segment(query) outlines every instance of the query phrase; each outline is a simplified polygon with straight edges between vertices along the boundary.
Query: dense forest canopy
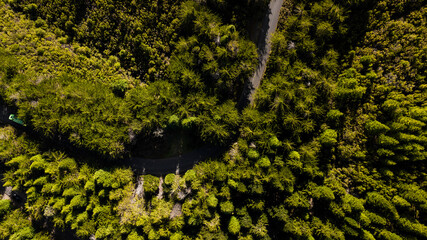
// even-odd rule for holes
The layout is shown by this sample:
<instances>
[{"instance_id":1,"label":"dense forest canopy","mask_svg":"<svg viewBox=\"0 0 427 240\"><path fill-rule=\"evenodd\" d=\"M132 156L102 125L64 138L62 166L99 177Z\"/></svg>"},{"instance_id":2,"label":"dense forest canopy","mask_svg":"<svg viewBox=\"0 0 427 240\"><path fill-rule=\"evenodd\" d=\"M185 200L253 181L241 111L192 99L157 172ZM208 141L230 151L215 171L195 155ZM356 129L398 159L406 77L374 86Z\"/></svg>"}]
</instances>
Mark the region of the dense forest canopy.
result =
<instances>
[{"instance_id":1,"label":"dense forest canopy","mask_svg":"<svg viewBox=\"0 0 427 240\"><path fill-rule=\"evenodd\" d=\"M0 123L0 175L4 188L1 192L13 190L0 201L0 239L62 239L64 234L79 239L384 239L427 239L427 176L425 163L427 156L427 4L421 0L320 0L284 1L277 29L272 38L272 48L265 73L253 104L241 110L236 105L246 82L257 67L259 54L250 37L251 23L262 20L269 1L227 1L217 0L195 1L134 1L0 0L0 106L11 108L27 127ZM135 149L151 149L159 138L172 145L176 144L174 135L180 135L195 147L204 144L220 146L226 150L222 156L205 160L184 173L168 173L158 176L136 174L130 167L116 164L136 153ZM171 154L169 148L163 148L163 155Z\"/></svg>"},{"instance_id":2,"label":"dense forest canopy","mask_svg":"<svg viewBox=\"0 0 427 240\"><path fill-rule=\"evenodd\" d=\"M59 137L67 139L73 144L97 151L104 155L115 158L126 154L128 146L138 134L149 135L158 129L165 129L176 119L182 127L195 129L204 142L228 143L236 133L238 120L234 106L245 80L255 68L257 54L254 44L240 36L234 25L221 24L220 19L203 6L190 2L181 4L175 20L182 25L177 27L177 41L161 67L167 75L159 74L153 82L147 83L142 73L136 80L132 75L132 71L124 70L121 65L126 66L126 61L114 55L104 56L99 52L103 48L91 48L70 40L66 37L60 37L49 31L61 32L61 28L49 27L48 21L38 17L34 22L14 13L7 4L2 8L3 34L1 57L6 59L4 68L12 68L17 70L3 79L5 88L2 93L5 101L18 106L18 115L37 130L50 137ZM149 69L143 74L156 72ZM125 42L121 42L124 46L131 47ZM128 33L136 37L141 35ZM99 36L100 41L106 39ZM173 44L169 38L168 44ZM81 42L90 46L88 42Z\"/></svg>"}]
</instances>

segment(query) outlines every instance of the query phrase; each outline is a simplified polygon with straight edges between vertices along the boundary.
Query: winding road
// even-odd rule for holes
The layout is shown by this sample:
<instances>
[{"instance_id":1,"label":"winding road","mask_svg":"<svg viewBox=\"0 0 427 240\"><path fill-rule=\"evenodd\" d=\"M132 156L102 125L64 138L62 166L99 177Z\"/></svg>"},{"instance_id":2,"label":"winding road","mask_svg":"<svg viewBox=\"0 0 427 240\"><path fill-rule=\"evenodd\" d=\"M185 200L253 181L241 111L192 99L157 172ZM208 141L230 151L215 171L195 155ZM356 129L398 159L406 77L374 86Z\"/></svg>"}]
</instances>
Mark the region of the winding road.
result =
<instances>
[{"instance_id":1,"label":"winding road","mask_svg":"<svg viewBox=\"0 0 427 240\"><path fill-rule=\"evenodd\" d=\"M145 158L132 157L128 159L119 160L111 165L118 166L130 166L133 170L135 172L139 174L149 174L157 176L162 176L171 173L182 173L192 168L197 163L206 159L220 156L224 151L224 149L216 146L205 145L194 150L177 156L157 159ZM9 120L9 115L16 112L5 105L0 104L0 125L4 124L8 124L34 135L34 136L38 135L37 133L28 128ZM72 144L63 142L58 144L64 144L69 145L70 149L73 149Z\"/></svg>"},{"instance_id":2,"label":"winding road","mask_svg":"<svg viewBox=\"0 0 427 240\"><path fill-rule=\"evenodd\" d=\"M252 32L255 32L251 38L252 41L256 43L258 50L258 55L259 55L257 68L253 75L246 81L245 86L238 104L239 108L242 109L247 106L253 104L254 100L254 95L260 84L266 70L267 62L270 54L271 48L271 38L277 27L280 16L281 7L283 4L284 0L271 0L269 4L268 10L263 18L261 25L257 25L253 26Z\"/></svg>"},{"instance_id":3,"label":"winding road","mask_svg":"<svg viewBox=\"0 0 427 240\"><path fill-rule=\"evenodd\" d=\"M135 157L125 160L125 164L129 166L136 172L140 174L145 174L145 173L157 176L161 176L170 173L183 173L188 170L193 168L194 165L199 162L210 158L219 157L225 151L219 147L206 145L181 155L167 158L156 159L142 158Z\"/></svg>"},{"instance_id":4,"label":"winding road","mask_svg":"<svg viewBox=\"0 0 427 240\"><path fill-rule=\"evenodd\" d=\"M280 10L284 0L271 0L268 10L264 16L261 24L255 24L251 30L255 33L251 40L256 43L259 55L257 68L251 78L247 80L238 105L241 110L249 104L253 104L255 91L259 86L262 78L265 72L268 59L271 49L271 36L276 29L279 20ZM173 157L157 159L153 159L133 157L132 158L120 161L119 165L131 166L135 172L160 176L170 173L182 173L192 168L197 163L206 159L216 157L225 151L223 149L213 146L206 145L187 153ZM14 113L12 109L4 105L0 104L0 122L18 127L27 131L28 129L9 120L8 118L10 114Z\"/></svg>"},{"instance_id":5,"label":"winding road","mask_svg":"<svg viewBox=\"0 0 427 240\"><path fill-rule=\"evenodd\" d=\"M247 106L253 104L255 91L259 86L265 72L268 59L271 49L271 36L276 29L279 20L280 10L284 0L271 0L267 12L263 18L262 24L255 24L251 30L255 33L251 40L257 45L259 55L257 68L251 78L246 81L244 89L238 103L239 110ZM187 153L173 157L158 159L153 159L133 157L119 162L119 165L130 166L137 174L149 174L158 176L162 176L171 173L182 173L192 168L197 163L206 159L216 157L223 153L225 150L218 147L206 145ZM8 124L32 133L31 129L15 123L9 120L9 115L15 113L15 109L8 107L0 102L0 124ZM69 228L62 232L58 231L55 236L61 239L78 239ZM1 196L6 189L0 188ZM21 198L25 199L25 194L21 193ZM8 197L11 193L3 195ZM0 178L1 183L2 178Z\"/></svg>"}]
</instances>

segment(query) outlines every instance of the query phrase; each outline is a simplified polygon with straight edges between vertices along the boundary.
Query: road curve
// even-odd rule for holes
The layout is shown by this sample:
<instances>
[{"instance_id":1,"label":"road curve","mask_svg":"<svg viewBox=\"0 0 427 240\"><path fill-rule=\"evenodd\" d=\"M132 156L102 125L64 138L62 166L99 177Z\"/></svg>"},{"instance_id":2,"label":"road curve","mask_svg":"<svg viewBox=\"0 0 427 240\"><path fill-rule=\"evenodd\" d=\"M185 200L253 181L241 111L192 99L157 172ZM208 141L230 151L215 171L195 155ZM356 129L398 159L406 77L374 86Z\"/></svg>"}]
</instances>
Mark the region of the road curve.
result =
<instances>
[{"instance_id":1,"label":"road curve","mask_svg":"<svg viewBox=\"0 0 427 240\"><path fill-rule=\"evenodd\" d=\"M258 60L258 66L252 77L247 82L238 104L241 109L254 102L254 93L259 86L262 78L265 72L268 59L271 49L271 36L275 31L277 27L280 15L280 11L284 0L271 0L269 4L268 10L263 19L259 32L253 40L257 45L259 57ZM168 158L158 159L131 158L130 166L141 173L147 173L155 175L160 175L177 172L184 172L192 168L196 163L212 157L216 157L222 153L225 149L206 145L183 155Z\"/></svg>"},{"instance_id":2,"label":"road curve","mask_svg":"<svg viewBox=\"0 0 427 240\"><path fill-rule=\"evenodd\" d=\"M167 158L157 159L153 159L133 157L123 160L119 160L118 166L130 166L136 172L140 174L150 174L158 176L177 172L182 173L192 168L197 163L206 159L220 156L226 150L213 146L206 145L182 155ZM248 105L253 103L254 99L254 93L259 86L266 69L267 62L271 49L271 36L276 29L279 20L280 10L284 0L271 0L268 10L264 17L261 25L257 25L255 31L257 31L255 39L251 39L256 43L258 49L259 59L258 67L250 79L245 83L245 87L238 104L239 108L242 109ZM30 130L9 120L8 117L11 113L14 113L12 109L0 103L0 122L24 129L25 131Z\"/></svg>"},{"instance_id":3,"label":"road curve","mask_svg":"<svg viewBox=\"0 0 427 240\"><path fill-rule=\"evenodd\" d=\"M10 111L7 106L3 105L0 105L0 122L8 123L10 120L8 119L10 112Z\"/></svg>"},{"instance_id":4,"label":"road curve","mask_svg":"<svg viewBox=\"0 0 427 240\"><path fill-rule=\"evenodd\" d=\"M224 148L217 147L215 146L205 145L201 147L189 152L177 156L166 158L157 159L153 159L133 157L125 161L125 165L129 166L136 172L140 174L145 174L145 173L158 176L164 175L170 173L177 173L181 174L188 170L192 169L196 163L203 161L210 158L221 157L221 154L224 153Z\"/></svg>"},{"instance_id":5,"label":"road curve","mask_svg":"<svg viewBox=\"0 0 427 240\"><path fill-rule=\"evenodd\" d=\"M244 89L238 103L239 108L242 109L247 106L253 104L254 98L254 93L258 88L265 72L267 64L271 49L271 36L275 31L277 27L280 16L280 11L284 0L271 0L269 4L268 10L263 19L260 29L252 29L260 32L256 34L252 40L256 43L258 50L258 55L259 55L257 68L253 75L246 81ZM256 28L258 26L253 26Z\"/></svg>"},{"instance_id":6,"label":"road curve","mask_svg":"<svg viewBox=\"0 0 427 240\"><path fill-rule=\"evenodd\" d=\"M131 167L133 171L139 174L150 174L158 176L164 175L170 173L177 173L175 172L183 173L192 168L197 163L210 158L219 157L224 153L225 149L220 147L209 145L204 145L204 146L183 154L176 156L165 158L154 159L148 158L131 157L127 159L116 160L105 165L114 166L120 166ZM20 129L31 134L37 134L27 127L25 127L15 123L8 118L10 114L14 113L14 110L7 106L0 104L0 124L8 124ZM69 149L73 149L73 145L65 142L61 143L69 145Z\"/></svg>"}]
</instances>

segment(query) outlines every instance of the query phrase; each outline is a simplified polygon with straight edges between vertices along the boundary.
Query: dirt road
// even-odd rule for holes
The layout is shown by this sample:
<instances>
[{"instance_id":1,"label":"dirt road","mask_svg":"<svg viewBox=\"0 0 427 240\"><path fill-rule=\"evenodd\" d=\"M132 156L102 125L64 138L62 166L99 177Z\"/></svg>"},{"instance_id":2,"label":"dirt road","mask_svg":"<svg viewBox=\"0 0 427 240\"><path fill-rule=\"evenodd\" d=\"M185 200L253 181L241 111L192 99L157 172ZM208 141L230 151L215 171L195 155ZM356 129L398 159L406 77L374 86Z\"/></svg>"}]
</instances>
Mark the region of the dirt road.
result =
<instances>
[{"instance_id":1,"label":"dirt road","mask_svg":"<svg viewBox=\"0 0 427 240\"><path fill-rule=\"evenodd\" d=\"M239 102L239 106L243 108L254 101L254 94L260 83L266 69L267 62L271 49L271 36L274 32L277 26L279 20L280 10L284 0L271 0L268 11L263 18L262 24L257 24L253 29L256 33L253 40L256 44L258 48L259 58L259 63L257 68L252 77L247 81L245 89ZM173 157L158 159L150 159L133 157L129 159L120 161L120 165L131 166L136 172L157 175L163 175L176 172L178 167L181 173L192 168L196 163L218 155L225 151L217 147L206 145L202 147L181 155ZM10 121L8 117L12 112L13 110L5 106L0 104L0 122L7 124L11 124L16 127L23 128L26 132L28 129Z\"/></svg>"},{"instance_id":2,"label":"dirt road","mask_svg":"<svg viewBox=\"0 0 427 240\"><path fill-rule=\"evenodd\" d=\"M257 32L252 36L252 40L256 43L258 50L259 57L258 60L258 65L256 70L250 79L246 82L245 87L238 104L240 109L242 109L248 105L253 104L254 98L254 93L258 88L265 72L268 59L271 49L271 35L275 32L279 20L281 7L283 3L283 0L271 0L268 10L264 17L261 26L254 25L252 31Z\"/></svg>"},{"instance_id":3,"label":"dirt road","mask_svg":"<svg viewBox=\"0 0 427 240\"><path fill-rule=\"evenodd\" d=\"M206 145L199 148L184 154L177 156L167 158L155 159L151 159L134 157L130 159L126 160L126 165L130 166L136 172L140 174L144 173L159 176L177 172L182 173L192 168L197 163L205 160L209 158L219 157L224 150L218 147Z\"/></svg>"},{"instance_id":4,"label":"dirt road","mask_svg":"<svg viewBox=\"0 0 427 240\"><path fill-rule=\"evenodd\" d=\"M117 166L129 166L136 172L140 174L145 173L159 176L168 174L169 173L174 173L178 170L180 173L184 173L185 171L190 169L197 163L206 159L219 156L225 151L219 147L209 145L205 145L201 147L180 155L166 158L153 159L147 158L132 157L128 159L120 160L115 161L112 165ZM4 124L8 124L20 129L34 136L39 135L35 132L31 131L31 129L15 123L8 118L10 114L14 113L11 108L0 104L0 126ZM73 144L62 142L62 145L66 144L70 150L74 148Z\"/></svg>"}]
</instances>

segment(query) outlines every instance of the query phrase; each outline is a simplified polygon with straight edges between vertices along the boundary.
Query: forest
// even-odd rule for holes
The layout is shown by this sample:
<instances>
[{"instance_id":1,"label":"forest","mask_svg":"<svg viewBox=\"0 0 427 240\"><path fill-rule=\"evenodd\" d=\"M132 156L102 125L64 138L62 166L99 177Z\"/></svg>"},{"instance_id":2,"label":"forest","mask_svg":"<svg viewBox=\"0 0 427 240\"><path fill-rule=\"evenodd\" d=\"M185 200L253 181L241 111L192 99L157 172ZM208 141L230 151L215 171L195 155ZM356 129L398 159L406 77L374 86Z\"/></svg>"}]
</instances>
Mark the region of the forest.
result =
<instances>
[{"instance_id":1,"label":"forest","mask_svg":"<svg viewBox=\"0 0 427 240\"><path fill-rule=\"evenodd\" d=\"M100 0L75 1L65 0L0 0L0 239L10 240L91 239L155 240L224 239L252 240L261 239L353 239L380 240L427 239L427 2L419 0L283 0L276 32L271 36L271 50L260 86L255 92L253 104L243 107L238 104L248 80L257 69L261 54L252 33L269 9L269 1L179 0L116 1ZM152 174L138 171L127 163L138 157L158 159L184 154L201 146L211 146L219 149L216 155L199 162L186 171ZM24 124L3 120L4 108L15 114Z\"/></svg>"}]
</instances>

